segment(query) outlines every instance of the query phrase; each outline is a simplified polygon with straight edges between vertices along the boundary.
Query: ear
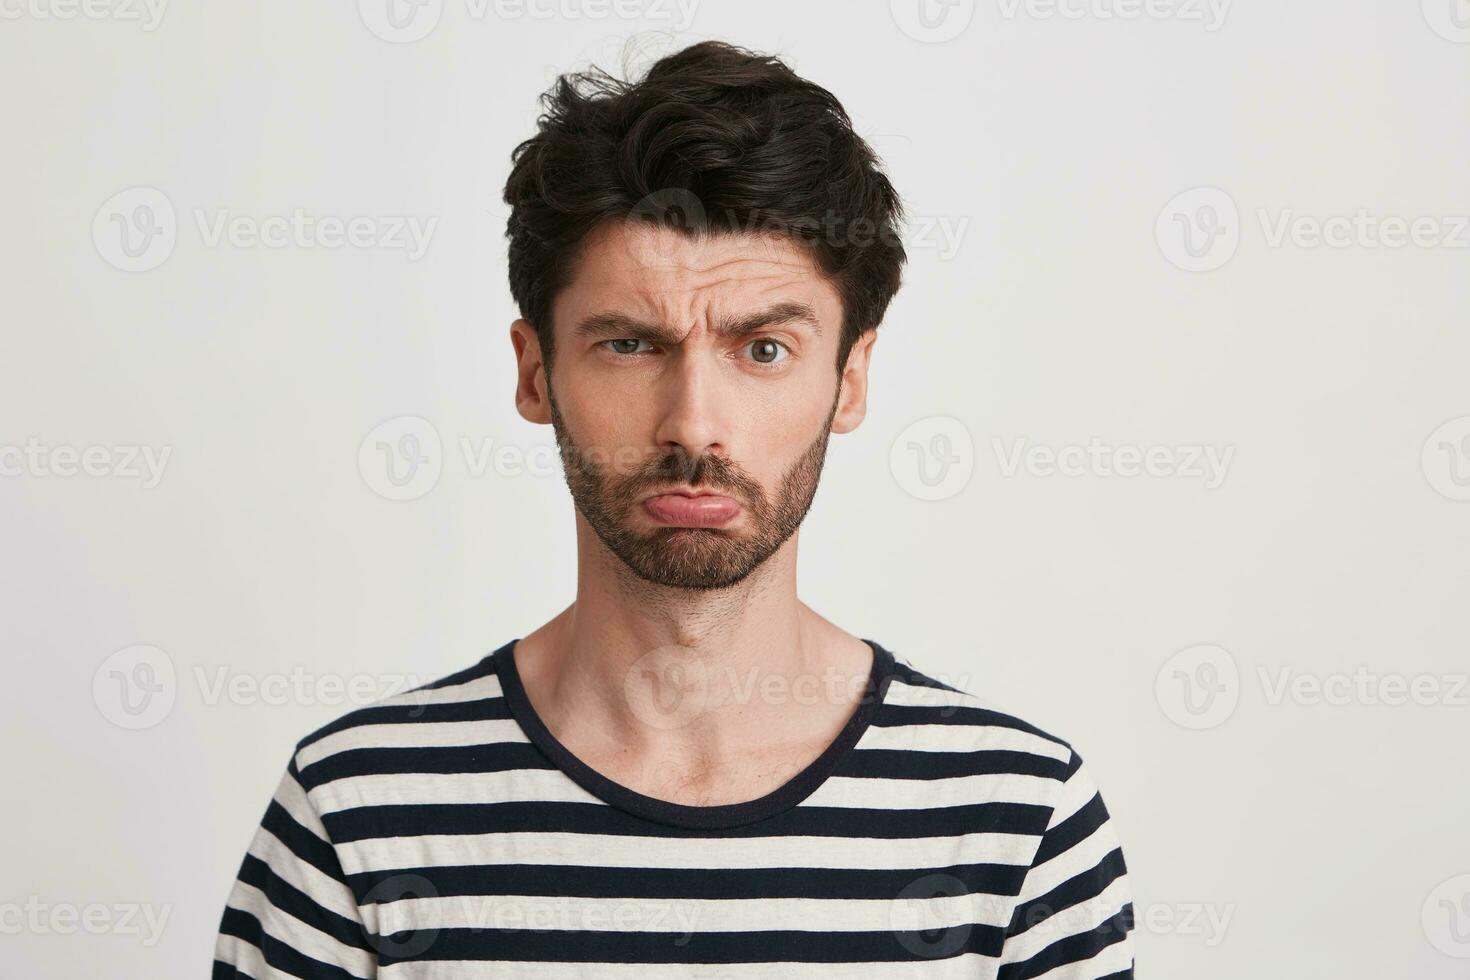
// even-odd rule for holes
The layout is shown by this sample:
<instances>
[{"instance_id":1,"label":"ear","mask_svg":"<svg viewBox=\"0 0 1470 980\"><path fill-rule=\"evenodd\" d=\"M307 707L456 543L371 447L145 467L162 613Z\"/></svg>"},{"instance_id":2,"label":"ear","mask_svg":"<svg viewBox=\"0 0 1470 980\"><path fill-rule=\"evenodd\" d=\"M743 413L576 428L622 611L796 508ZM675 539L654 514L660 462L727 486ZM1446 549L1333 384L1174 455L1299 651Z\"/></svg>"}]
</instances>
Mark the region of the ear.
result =
<instances>
[{"instance_id":1,"label":"ear","mask_svg":"<svg viewBox=\"0 0 1470 980\"><path fill-rule=\"evenodd\" d=\"M511 341L515 352L517 364L516 407L521 416L531 423L549 424L551 420L546 384L546 375L538 336L533 325L525 319L516 319L510 327Z\"/></svg>"},{"instance_id":2,"label":"ear","mask_svg":"<svg viewBox=\"0 0 1470 980\"><path fill-rule=\"evenodd\" d=\"M869 367L872 347L876 340L877 330L876 326L862 333L850 351L840 381L839 403L832 420L831 431L835 433L844 433L854 430L865 418Z\"/></svg>"}]
</instances>

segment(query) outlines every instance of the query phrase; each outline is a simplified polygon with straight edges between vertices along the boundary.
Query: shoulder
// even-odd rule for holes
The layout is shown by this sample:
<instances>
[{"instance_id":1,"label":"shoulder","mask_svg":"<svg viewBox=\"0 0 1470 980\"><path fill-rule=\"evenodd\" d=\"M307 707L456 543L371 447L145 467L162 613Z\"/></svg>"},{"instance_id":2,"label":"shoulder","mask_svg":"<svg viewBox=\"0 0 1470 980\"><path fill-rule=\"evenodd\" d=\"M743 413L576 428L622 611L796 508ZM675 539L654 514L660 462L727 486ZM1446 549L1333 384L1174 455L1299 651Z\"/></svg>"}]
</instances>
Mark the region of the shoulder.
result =
<instances>
[{"instance_id":1,"label":"shoulder","mask_svg":"<svg viewBox=\"0 0 1470 980\"><path fill-rule=\"evenodd\" d=\"M1001 704L971 692L968 682L948 682L926 673L903 656L893 652L893 667L875 724L890 730L889 740L914 750L963 754L986 760L993 771L1035 778L1051 785L1049 795L1060 794L1064 785L1079 786L1089 778L1076 745L1048 725L1044 727Z\"/></svg>"},{"instance_id":2,"label":"shoulder","mask_svg":"<svg viewBox=\"0 0 1470 980\"><path fill-rule=\"evenodd\" d=\"M437 746L464 744L464 736L474 727L483 734L485 724L508 720L496 667L498 649L468 666L403 691L354 708L299 738L294 747L291 765L308 791L334 779L364 774L385 763L392 752L400 755Z\"/></svg>"}]
</instances>

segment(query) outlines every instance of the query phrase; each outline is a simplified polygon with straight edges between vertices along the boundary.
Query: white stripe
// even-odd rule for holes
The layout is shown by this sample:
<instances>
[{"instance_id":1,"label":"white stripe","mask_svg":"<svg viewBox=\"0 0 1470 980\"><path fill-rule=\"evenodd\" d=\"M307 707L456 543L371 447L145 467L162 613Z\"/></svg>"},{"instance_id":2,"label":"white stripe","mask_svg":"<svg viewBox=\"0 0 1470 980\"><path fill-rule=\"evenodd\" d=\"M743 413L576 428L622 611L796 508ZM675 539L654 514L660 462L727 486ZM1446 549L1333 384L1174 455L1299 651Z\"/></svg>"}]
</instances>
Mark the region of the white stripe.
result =
<instances>
[{"instance_id":1,"label":"white stripe","mask_svg":"<svg viewBox=\"0 0 1470 980\"><path fill-rule=\"evenodd\" d=\"M313 789L310 796L318 811L325 815L357 807L416 803L465 805L499 802L572 802L608 805L560 771L553 769L518 769L483 773L403 773L354 776L331 781ZM903 809L902 802L920 802L924 808L950 807L986 801L1049 805L1057 782L1046 777L1009 773L964 776L918 781L914 780L831 776L800 805L887 810Z\"/></svg>"},{"instance_id":2,"label":"white stripe","mask_svg":"<svg viewBox=\"0 0 1470 980\"><path fill-rule=\"evenodd\" d=\"M1000 773L919 780L830 776L801 805L893 810L909 808L901 804L919 803L925 808L949 807L985 802L998 802L1049 805L1056 792L1057 780L1026 774Z\"/></svg>"},{"instance_id":3,"label":"white stripe","mask_svg":"<svg viewBox=\"0 0 1470 980\"><path fill-rule=\"evenodd\" d=\"M428 704L439 704L456 703L503 697L503 689L499 676L492 672L459 683L436 688L421 688L405 692L375 703L375 705Z\"/></svg>"},{"instance_id":4,"label":"white stripe","mask_svg":"<svg viewBox=\"0 0 1470 980\"><path fill-rule=\"evenodd\" d=\"M1062 965L1038 976L1035 980L1094 980L1099 977L1105 977L1129 968L1134 962L1134 945L1130 934L1111 944L1090 959Z\"/></svg>"},{"instance_id":5,"label":"white stripe","mask_svg":"<svg viewBox=\"0 0 1470 980\"><path fill-rule=\"evenodd\" d=\"M915 724L894 726L870 726L857 744L858 749L883 749L940 752L955 752L997 750L1024 752L1066 762L1070 756L1070 750L1056 742L1019 729L993 725Z\"/></svg>"},{"instance_id":6,"label":"white stripe","mask_svg":"<svg viewBox=\"0 0 1470 980\"><path fill-rule=\"evenodd\" d=\"M1114 882L1097 897L1055 912L1052 916L1007 939L1002 962L1024 962L1060 940L1090 931L1120 911L1130 900L1130 889L1125 877Z\"/></svg>"},{"instance_id":7,"label":"white stripe","mask_svg":"<svg viewBox=\"0 0 1470 980\"><path fill-rule=\"evenodd\" d=\"M866 899L773 898L728 899L594 898L575 896L473 895L408 898L378 905L380 931L385 934L419 929L535 929L604 932L643 932L672 934L756 932L777 928L813 932L884 932L947 929L971 925L1002 927L1010 921L1013 897L971 894L920 898Z\"/></svg>"},{"instance_id":8,"label":"white stripe","mask_svg":"<svg viewBox=\"0 0 1470 980\"><path fill-rule=\"evenodd\" d=\"M381 980L410 977L414 980L498 980L534 977L538 980L585 980L591 976L603 980L874 980L970 980L993 975L995 959L977 954L965 954L941 960L868 963L802 963L790 962L711 964L633 964L521 961L428 961L399 963L379 970Z\"/></svg>"},{"instance_id":9,"label":"white stripe","mask_svg":"<svg viewBox=\"0 0 1470 980\"><path fill-rule=\"evenodd\" d=\"M262 952L254 945L238 937L221 932L217 937L214 954L215 959L230 965L236 973L250 977L254 980L270 980L281 975L272 970L264 961Z\"/></svg>"},{"instance_id":10,"label":"white stripe","mask_svg":"<svg viewBox=\"0 0 1470 980\"><path fill-rule=\"evenodd\" d=\"M488 719L475 721L449 722L425 722L421 720L409 722L361 725L330 734L302 748L298 754L298 767L302 769L342 751L363 748L431 748L465 746L498 743L526 743L528 739L513 719Z\"/></svg>"},{"instance_id":11,"label":"white stripe","mask_svg":"<svg viewBox=\"0 0 1470 980\"><path fill-rule=\"evenodd\" d=\"M263 932L294 950L319 961L339 966L358 977L371 978L376 970L376 956L369 951L346 946L327 934L272 904L267 896L257 888L242 881L237 881L227 904L229 908L249 912L260 921Z\"/></svg>"},{"instance_id":12,"label":"white stripe","mask_svg":"<svg viewBox=\"0 0 1470 980\"><path fill-rule=\"evenodd\" d=\"M920 869L986 863L1025 865L1036 851L1037 836L996 833L916 839L876 839L853 837L763 837L718 839L645 837L575 833L514 832L471 835L430 835L359 840L339 849L346 874L424 867L518 864L555 864L582 867L694 869L799 868L838 869Z\"/></svg>"},{"instance_id":13,"label":"white stripe","mask_svg":"<svg viewBox=\"0 0 1470 980\"><path fill-rule=\"evenodd\" d=\"M1069 849L1030 869L1022 890L1022 901L1043 895L1080 874L1093 869L1109 853L1118 846L1116 840L1109 827L1105 824L1085 839L1074 844Z\"/></svg>"},{"instance_id":14,"label":"white stripe","mask_svg":"<svg viewBox=\"0 0 1470 980\"><path fill-rule=\"evenodd\" d=\"M325 874L314 865L299 858L282 841L269 831L262 828L257 832L248 849L248 853L264 862L271 872L298 890L308 895L319 905L328 910L351 919L358 918L358 908L350 889L342 882Z\"/></svg>"},{"instance_id":15,"label":"white stripe","mask_svg":"<svg viewBox=\"0 0 1470 980\"><path fill-rule=\"evenodd\" d=\"M294 776L288 771L283 776L275 791L273 801L279 804L295 822L326 844L329 838L311 801Z\"/></svg>"},{"instance_id":16,"label":"white stripe","mask_svg":"<svg viewBox=\"0 0 1470 980\"><path fill-rule=\"evenodd\" d=\"M462 805L509 802L573 802L608 806L605 802L587 791L559 770L535 769L517 769L487 773L419 773L375 774L342 778L313 789L313 798L323 815L357 807L402 804Z\"/></svg>"}]
</instances>

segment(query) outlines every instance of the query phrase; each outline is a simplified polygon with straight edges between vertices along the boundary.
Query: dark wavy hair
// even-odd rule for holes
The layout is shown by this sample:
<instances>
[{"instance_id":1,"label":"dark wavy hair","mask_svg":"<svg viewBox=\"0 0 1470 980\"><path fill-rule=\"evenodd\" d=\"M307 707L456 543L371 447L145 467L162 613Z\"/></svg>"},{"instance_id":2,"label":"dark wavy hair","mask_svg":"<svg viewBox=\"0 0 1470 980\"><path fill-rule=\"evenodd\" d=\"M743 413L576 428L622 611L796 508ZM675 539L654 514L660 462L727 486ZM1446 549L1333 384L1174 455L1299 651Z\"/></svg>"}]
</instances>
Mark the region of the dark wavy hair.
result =
<instances>
[{"instance_id":1,"label":"dark wavy hair","mask_svg":"<svg viewBox=\"0 0 1470 980\"><path fill-rule=\"evenodd\" d=\"M516 146L506 187L509 285L522 317L535 326L548 370L553 358L551 307L557 292L569 283L581 242L599 223L619 219L657 221L688 234L778 231L810 249L816 264L842 298L843 322L836 369L840 372L853 345L864 332L877 327L899 286L906 255L898 234L903 206L868 144L853 131L847 111L828 90L795 74L783 61L722 42L707 40L658 59L636 82L617 79L599 68L562 75L542 96L537 134Z\"/></svg>"}]
</instances>

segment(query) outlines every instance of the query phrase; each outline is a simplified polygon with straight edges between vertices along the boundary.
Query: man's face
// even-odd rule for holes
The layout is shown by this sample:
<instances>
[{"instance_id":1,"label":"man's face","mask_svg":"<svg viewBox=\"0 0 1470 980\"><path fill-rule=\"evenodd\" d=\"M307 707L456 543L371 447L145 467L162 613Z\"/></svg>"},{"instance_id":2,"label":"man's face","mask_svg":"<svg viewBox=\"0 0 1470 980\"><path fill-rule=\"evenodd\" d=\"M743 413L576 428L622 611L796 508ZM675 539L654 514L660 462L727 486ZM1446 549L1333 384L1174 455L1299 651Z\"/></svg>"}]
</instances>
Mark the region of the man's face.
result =
<instances>
[{"instance_id":1,"label":"man's face","mask_svg":"<svg viewBox=\"0 0 1470 980\"><path fill-rule=\"evenodd\" d=\"M739 583L795 534L813 500L831 431L847 431L862 419L867 356L871 331L857 347L861 378L840 387L835 365L841 326L841 299L800 248L779 236L738 234L694 239L655 225L613 222L588 236L573 279L554 302L555 348L551 377L531 380L533 388L545 387L545 408L562 453L568 484L578 511L608 549L642 579L665 586L711 590ZM528 413L523 357L522 413Z\"/></svg>"}]
</instances>

